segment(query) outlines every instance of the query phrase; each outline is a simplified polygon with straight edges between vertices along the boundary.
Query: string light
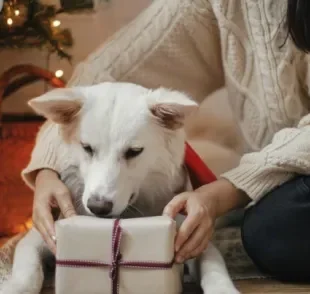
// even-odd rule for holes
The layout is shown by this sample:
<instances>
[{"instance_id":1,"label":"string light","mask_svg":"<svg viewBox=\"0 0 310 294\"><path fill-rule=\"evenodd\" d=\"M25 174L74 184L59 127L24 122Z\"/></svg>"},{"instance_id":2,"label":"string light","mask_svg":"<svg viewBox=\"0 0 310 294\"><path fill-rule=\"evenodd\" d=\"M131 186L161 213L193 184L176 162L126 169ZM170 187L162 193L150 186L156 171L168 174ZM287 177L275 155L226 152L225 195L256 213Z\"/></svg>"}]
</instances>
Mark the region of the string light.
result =
<instances>
[{"instance_id":1,"label":"string light","mask_svg":"<svg viewBox=\"0 0 310 294\"><path fill-rule=\"evenodd\" d=\"M10 27L13 23L13 22L12 18L8 18L7 21L7 23Z\"/></svg>"},{"instance_id":2,"label":"string light","mask_svg":"<svg viewBox=\"0 0 310 294\"><path fill-rule=\"evenodd\" d=\"M63 70L58 70L55 72L55 76L58 78L61 78L62 77L64 73Z\"/></svg>"},{"instance_id":3,"label":"string light","mask_svg":"<svg viewBox=\"0 0 310 294\"><path fill-rule=\"evenodd\" d=\"M7 28L4 28L5 33L0 39L3 39L0 45L5 47L9 46L21 48L36 47L45 44L49 44L48 48L51 52L55 52L62 58L70 60L71 56L66 50L60 47L63 42L65 47L72 47L72 35L70 30L62 28L63 24L61 20L57 16L57 8L49 6L45 4L35 5L31 5L32 1L20 1L23 3L19 5L17 0L0 0L0 7L3 1L5 2L4 10L0 12L0 23L1 21L1 12L4 24ZM36 21L34 27L32 19L28 19L28 15L24 16L24 9L26 13L29 8L32 12L30 17L35 18L38 14L41 17ZM47 34L44 28L46 24L50 27L51 32ZM34 38L38 39L38 43L33 41ZM60 72L58 73L61 77L64 73ZM0 31L1 29L1 23L0 25Z\"/></svg>"},{"instance_id":4,"label":"string light","mask_svg":"<svg viewBox=\"0 0 310 294\"><path fill-rule=\"evenodd\" d=\"M57 27L60 26L61 22L58 20L54 20L52 23L53 27Z\"/></svg>"},{"instance_id":5,"label":"string light","mask_svg":"<svg viewBox=\"0 0 310 294\"><path fill-rule=\"evenodd\" d=\"M33 225L32 218L31 218L27 220L25 224L25 227L28 229L30 229L32 226Z\"/></svg>"}]
</instances>

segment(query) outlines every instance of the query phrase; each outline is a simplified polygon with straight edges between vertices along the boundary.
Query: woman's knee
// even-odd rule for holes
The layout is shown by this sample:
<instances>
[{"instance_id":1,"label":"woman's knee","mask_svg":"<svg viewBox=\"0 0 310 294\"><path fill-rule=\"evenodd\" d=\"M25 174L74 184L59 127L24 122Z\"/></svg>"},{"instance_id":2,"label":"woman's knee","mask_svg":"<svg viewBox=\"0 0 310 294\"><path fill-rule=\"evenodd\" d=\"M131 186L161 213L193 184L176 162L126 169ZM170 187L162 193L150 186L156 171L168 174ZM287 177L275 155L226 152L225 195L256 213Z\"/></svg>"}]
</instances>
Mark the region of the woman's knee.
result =
<instances>
[{"instance_id":1,"label":"woman's knee","mask_svg":"<svg viewBox=\"0 0 310 294\"><path fill-rule=\"evenodd\" d=\"M310 281L310 234L308 233L310 220L310 177L299 177L279 187L267 195L259 202L254 206L246 211L242 231L243 240L244 246L248 254L259 268L266 273L282 280L293 281L301 280L304 281Z\"/></svg>"}]
</instances>

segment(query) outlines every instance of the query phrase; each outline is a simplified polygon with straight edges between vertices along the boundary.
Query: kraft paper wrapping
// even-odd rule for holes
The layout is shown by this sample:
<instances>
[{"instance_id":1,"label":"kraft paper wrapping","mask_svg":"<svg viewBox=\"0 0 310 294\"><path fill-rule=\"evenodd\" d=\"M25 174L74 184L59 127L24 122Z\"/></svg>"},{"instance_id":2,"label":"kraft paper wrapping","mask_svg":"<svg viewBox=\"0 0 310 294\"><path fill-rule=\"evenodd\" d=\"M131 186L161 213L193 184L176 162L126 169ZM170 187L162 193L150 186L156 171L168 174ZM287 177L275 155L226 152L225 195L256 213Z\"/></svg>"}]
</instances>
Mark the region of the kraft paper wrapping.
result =
<instances>
[{"instance_id":1,"label":"kraft paper wrapping","mask_svg":"<svg viewBox=\"0 0 310 294\"><path fill-rule=\"evenodd\" d=\"M56 294L111 294L115 293L124 294L178 294L182 292L182 268L178 265L174 264L166 268L142 268L138 267L130 268L120 265L118 267L118 288L113 290L113 282L111 278L111 266L113 253L112 248L112 239L115 220L83 216L76 216L71 218L58 221L56 225L57 252L56 257L57 261L56 274ZM174 242L176 231L176 223L166 216L153 217L126 219L120 220L119 225L122 231L119 250L121 255L121 261L146 262L168 264L173 261L174 253ZM85 266L85 262L94 265L101 263L109 266Z\"/></svg>"}]
</instances>

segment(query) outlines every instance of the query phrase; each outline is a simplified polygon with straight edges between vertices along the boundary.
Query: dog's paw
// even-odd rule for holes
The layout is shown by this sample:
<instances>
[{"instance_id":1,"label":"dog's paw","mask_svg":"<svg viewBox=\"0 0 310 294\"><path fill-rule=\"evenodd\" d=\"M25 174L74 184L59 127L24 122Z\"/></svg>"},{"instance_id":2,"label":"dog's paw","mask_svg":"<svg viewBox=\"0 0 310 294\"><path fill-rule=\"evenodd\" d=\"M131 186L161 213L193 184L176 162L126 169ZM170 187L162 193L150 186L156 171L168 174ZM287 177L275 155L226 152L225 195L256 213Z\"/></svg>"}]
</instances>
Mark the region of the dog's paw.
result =
<instances>
[{"instance_id":1,"label":"dog's paw","mask_svg":"<svg viewBox=\"0 0 310 294\"><path fill-rule=\"evenodd\" d=\"M0 294L38 294L40 293L40 289L33 284L30 284L26 285L23 283L18 282L13 280L8 280L8 281L4 283L0 289Z\"/></svg>"},{"instance_id":2,"label":"dog's paw","mask_svg":"<svg viewBox=\"0 0 310 294\"><path fill-rule=\"evenodd\" d=\"M204 294L241 294L234 286L230 285L209 285L207 286L203 286L203 290Z\"/></svg>"},{"instance_id":3,"label":"dog's paw","mask_svg":"<svg viewBox=\"0 0 310 294\"><path fill-rule=\"evenodd\" d=\"M0 289L0 294L19 294L23 293L23 288L19 285L15 283L14 282L9 280L10 281L5 282Z\"/></svg>"}]
</instances>

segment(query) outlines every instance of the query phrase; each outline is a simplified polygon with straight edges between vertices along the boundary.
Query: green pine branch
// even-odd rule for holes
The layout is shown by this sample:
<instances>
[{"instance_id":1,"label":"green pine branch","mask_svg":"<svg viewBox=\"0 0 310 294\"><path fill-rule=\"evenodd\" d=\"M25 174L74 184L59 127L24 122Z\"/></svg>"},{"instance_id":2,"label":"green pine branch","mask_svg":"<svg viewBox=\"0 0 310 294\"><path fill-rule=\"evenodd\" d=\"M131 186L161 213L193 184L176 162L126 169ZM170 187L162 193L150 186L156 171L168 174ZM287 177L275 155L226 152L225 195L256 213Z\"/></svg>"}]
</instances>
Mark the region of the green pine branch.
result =
<instances>
[{"instance_id":1,"label":"green pine branch","mask_svg":"<svg viewBox=\"0 0 310 294\"><path fill-rule=\"evenodd\" d=\"M52 25L52 20L59 14L55 7L41 4L35 0L28 1L24 1L27 6L28 12L24 24L18 27L13 26L8 26L6 22L7 20L4 8L0 16L0 47L5 48L30 48L35 47L40 48L47 47L52 52L57 53L60 58L66 58L70 63L72 56L63 48L68 48L73 46L73 39L71 33L68 29L54 28ZM5 1L5 5L9 5L9 1Z\"/></svg>"}]
</instances>

